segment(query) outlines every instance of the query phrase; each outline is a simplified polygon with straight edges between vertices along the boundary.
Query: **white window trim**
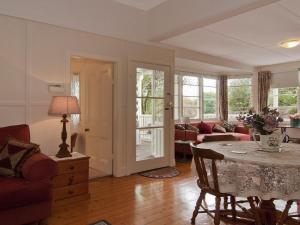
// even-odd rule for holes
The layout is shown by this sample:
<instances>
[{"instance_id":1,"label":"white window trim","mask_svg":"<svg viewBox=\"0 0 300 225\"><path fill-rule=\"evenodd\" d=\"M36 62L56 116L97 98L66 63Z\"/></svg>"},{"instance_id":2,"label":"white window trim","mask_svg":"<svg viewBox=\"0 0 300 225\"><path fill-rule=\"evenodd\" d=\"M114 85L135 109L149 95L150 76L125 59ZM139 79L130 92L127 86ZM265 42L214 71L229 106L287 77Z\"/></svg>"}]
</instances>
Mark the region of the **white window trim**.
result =
<instances>
[{"instance_id":1,"label":"white window trim","mask_svg":"<svg viewBox=\"0 0 300 225\"><path fill-rule=\"evenodd\" d=\"M251 85L246 85L252 88L249 89L251 90L250 101L250 106L253 106L254 101L253 88L253 76L248 74L247 74L245 75L237 75L239 76L233 75L229 75L227 78L228 80L233 79L243 79L247 78L251 79ZM228 121L236 121L236 119L232 120L232 118L230 118L229 103L228 105ZM229 86L226 87L229 88ZM236 85L235 87L237 87ZM229 98L229 95L228 96Z\"/></svg>"},{"instance_id":2,"label":"white window trim","mask_svg":"<svg viewBox=\"0 0 300 225\"><path fill-rule=\"evenodd\" d=\"M205 120L203 121L218 120L219 118L219 100L218 95L219 97L219 80L218 76L204 74L191 72L185 71L176 71L175 73L178 77L178 102L179 106L178 119L175 119L176 122L180 121L183 116L183 97L182 90L183 86L182 79L183 76L191 76L198 77L199 81L199 118L195 119L189 119L193 122L194 121ZM206 119L204 117L204 110L203 85L203 80L204 78L211 79L215 79L216 81L216 118L212 118Z\"/></svg>"}]
</instances>

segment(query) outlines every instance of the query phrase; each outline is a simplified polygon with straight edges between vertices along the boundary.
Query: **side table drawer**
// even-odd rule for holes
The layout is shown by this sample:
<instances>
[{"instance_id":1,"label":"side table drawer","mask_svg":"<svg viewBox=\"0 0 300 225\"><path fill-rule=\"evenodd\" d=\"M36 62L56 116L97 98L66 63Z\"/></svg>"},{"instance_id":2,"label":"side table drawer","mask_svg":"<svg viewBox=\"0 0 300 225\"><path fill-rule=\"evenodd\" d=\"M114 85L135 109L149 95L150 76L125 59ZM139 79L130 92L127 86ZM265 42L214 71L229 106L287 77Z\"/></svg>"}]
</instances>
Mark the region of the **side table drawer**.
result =
<instances>
[{"instance_id":1,"label":"side table drawer","mask_svg":"<svg viewBox=\"0 0 300 225\"><path fill-rule=\"evenodd\" d=\"M83 171L85 172L71 173L67 174L59 175L54 178L53 183L54 188L56 188L68 186L84 182L88 182L88 171Z\"/></svg>"},{"instance_id":2,"label":"side table drawer","mask_svg":"<svg viewBox=\"0 0 300 225\"><path fill-rule=\"evenodd\" d=\"M88 159L83 159L79 160L71 160L59 163L58 166L58 173L59 175L69 173L75 172L88 171L89 166L89 162Z\"/></svg>"},{"instance_id":3,"label":"side table drawer","mask_svg":"<svg viewBox=\"0 0 300 225\"><path fill-rule=\"evenodd\" d=\"M55 202L57 200L65 199L80 195L87 193L88 193L88 183L86 182L78 184L77 184L65 187L58 188L54 189L54 198Z\"/></svg>"}]
</instances>

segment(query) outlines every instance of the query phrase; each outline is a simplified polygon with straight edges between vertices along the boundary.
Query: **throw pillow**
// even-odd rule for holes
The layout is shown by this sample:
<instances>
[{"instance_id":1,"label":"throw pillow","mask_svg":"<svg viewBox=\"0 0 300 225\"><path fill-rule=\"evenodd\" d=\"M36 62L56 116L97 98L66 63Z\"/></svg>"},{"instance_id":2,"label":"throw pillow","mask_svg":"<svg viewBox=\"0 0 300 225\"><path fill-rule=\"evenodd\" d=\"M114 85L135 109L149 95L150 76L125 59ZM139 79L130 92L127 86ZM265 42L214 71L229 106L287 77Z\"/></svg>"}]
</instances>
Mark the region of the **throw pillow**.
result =
<instances>
[{"instance_id":1,"label":"throw pillow","mask_svg":"<svg viewBox=\"0 0 300 225\"><path fill-rule=\"evenodd\" d=\"M181 130L185 130L185 127L183 125L179 124L175 124L175 129Z\"/></svg>"},{"instance_id":2,"label":"throw pillow","mask_svg":"<svg viewBox=\"0 0 300 225\"><path fill-rule=\"evenodd\" d=\"M195 132L199 133L199 129L196 127L192 125L188 124L187 126L187 130L195 131Z\"/></svg>"},{"instance_id":3,"label":"throw pillow","mask_svg":"<svg viewBox=\"0 0 300 225\"><path fill-rule=\"evenodd\" d=\"M8 153L7 144L4 144L0 149L0 176L12 176L14 175L14 171L11 165L10 158L9 160Z\"/></svg>"},{"instance_id":4,"label":"throw pillow","mask_svg":"<svg viewBox=\"0 0 300 225\"><path fill-rule=\"evenodd\" d=\"M236 126L227 122L228 121L224 121L222 125L222 128L223 126L226 130L226 132L234 132Z\"/></svg>"},{"instance_id":5,"label":"throw pillow","mask_svg":"<svg viewBox=\"0 0 300 225\"><path fill-rule=\"evenodd\" d=\"M220 125L219 124L215 124L213 128L214 133L215 132L222 133L226 133L226 129Z\"/></svg>"},{"instance_id":6,"label":"throw pillow","mask_svg":"<svg viewBox=\"0 0 300 225\"><path fill-rule=\"evenodd\" d=\"M204 134L211 134L212 132L212 127L208 124L202 121L199 125L199 133Z\"/></svg>"},{"instance_id":7,"label":"throw pillow","mask_svg":"<svg viewBox=\"0 0 300 225\"><path fill-rule=\"evenodd\" d=\"M2 149L0 151L0 175L7 176L13 176L20 177L22 176L21 171L22 167L26 160L34 154L38 152L40 152L39 146L35 144L31 143L30 144L26 143L13 139L9 139Z\"/></svg>"}]
</instances>

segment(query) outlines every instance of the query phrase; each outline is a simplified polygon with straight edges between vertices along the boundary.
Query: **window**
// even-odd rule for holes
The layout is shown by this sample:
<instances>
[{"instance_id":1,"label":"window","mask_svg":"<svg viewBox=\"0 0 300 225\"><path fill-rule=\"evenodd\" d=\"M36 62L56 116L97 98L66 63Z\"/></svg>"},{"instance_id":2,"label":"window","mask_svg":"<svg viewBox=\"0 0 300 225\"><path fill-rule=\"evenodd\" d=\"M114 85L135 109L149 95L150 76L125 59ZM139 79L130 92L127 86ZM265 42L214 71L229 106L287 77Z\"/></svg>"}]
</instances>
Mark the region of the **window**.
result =
<instances>
[{"instance_id":1,"label":"window","mask_svg":"<svg viewBox=\"0 0 300 225\"><path fill-rule=\"evenodd\" d=\"M199 78L194 76L183 76L182 79L182 116L184 117L188 117L191 119L196 119L200 118L200 93L199 88L200 90L200 85Z\"/></svg>"},{"instance_id":2,"label":"window","mask_svg":"<svg viewBox=\"0 0 300 225\"><path fill-rule=\"evenodd\" d=\"M203 78L203 106L204 110L203 117L205 119L210 119L217 118L217 81L218 80L214 79Z\"/></svg>"},{"instance_id":3,"label":"window","mask_svg":"<svg viewBox=\"0 0 300 225\"><path fill-rule=\"evenodd\" d=\"M284 88L271 88L268 99L268 105L271 107L278 108L280 115L284 118L288 118L288 115L297 113L298 88L296 87L286 87Z\"/></svg>"},{"instance_id":4,"label":"window","mask_svg":"<svg viewBox=\"0 0 300 225\"><path fill-rule=\"evenodd\" d=\"M217 83L218 83L216 78L210 78L203 75L197 74L185 73L183 72L175 76L174 97L174 117L177 121L184 117L188 117L191 119L216 119L218 110L217 109Z\"/></svg>"},{"instance_id":5,"label":"window","mask_svg":"<svg viewBox=\"0 0 300 225\"><path fill-rule=\"evenodd\" d=\"M77 97L79 104L80 102L80 74L78 73L73 73L71 77L71 95ZM80 114L72 114L71 116L71 120L73 124L75 126L79 124L80 120Z\"/></svg>"},{"instance_id":6,"label":"window","mask_svg":"<svg viewBox=\"0 0 300 225\"><path fill-rule=\"evenodd\" d=\"M251 106L251 78L235 78L233 79L228 79L228 119L231 120L235 120L239 113L244 113L248 112L248 111Z\"/></svg>"}]
</instances>

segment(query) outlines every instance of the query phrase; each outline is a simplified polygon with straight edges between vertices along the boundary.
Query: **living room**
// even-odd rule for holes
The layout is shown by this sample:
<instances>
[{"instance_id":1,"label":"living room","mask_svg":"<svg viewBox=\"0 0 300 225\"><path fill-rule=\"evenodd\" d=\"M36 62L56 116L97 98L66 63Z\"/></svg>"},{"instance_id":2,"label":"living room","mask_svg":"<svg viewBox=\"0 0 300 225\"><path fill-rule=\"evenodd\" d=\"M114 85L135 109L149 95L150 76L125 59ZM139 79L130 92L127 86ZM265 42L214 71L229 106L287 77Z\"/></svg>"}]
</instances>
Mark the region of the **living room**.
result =
<instances>
[{"instance_id":1,"label":"living room","mask_svg":"<svg viewBox=\"0 0 300 225\"><path fill-rule=\"evenodd\" d=\"M188 0L93 0L88 2L80 0L39 1L0 0L1 39L0 46L0 93L0 130L0 161L8 158L3 156L7 146L17 144L9 138L40 145L35 161L46 167L37 167L37 170L49 170L47 187L48 193L40 214L38 204L28 208L20 204L33 204L29 197L19 202L12 182L0 196L0 205L11 205L0 209L0 225L19 225L49 221L48 225L65 224L103 224L127 224L189 224L199 193L195 171L191 167L191 157L183 163L182 158L192 154L191 143L199 143L209 135L199 138L199 129L188 138L188 126L195 125L197 130L201 120L210 125L211 130L223 121L236 125L242 140L247 142L254 139L238 117L245 119L246 113L251 109L259 113L266 106L277 109L284 122L278 128L292 144L300 140L300 132L297 126L290 126L300 109L299 75L300 61L300 12L300 3L296 0ZM5 169L6 175L36 182L43 174L31 174L34 162L29 160L18 172ZM140 176L141 172L154 170L159 168L175 168L171 173L172 178L157 179ZM195 224L212 224L213 219L200 213ZM70 164L73 171L61 174L60 168L65 168L72 161L80 160L80 169ZM6 187L7 177L3 178L0 170L0 182ZM183 125L184 132L177 131L175 124ZM77 189L68 189L68 182ZM226 136L221 132L215 132L221 137ZM57 161L55 167L50 159ZM159 212L161 207L167 212ZM38 216L28 217L29 213ZM208 202L215 203L211 197ZM116 208L122 206L124 211ZM16 212L20 218L15 218Z\"/></svg>"}]
</instances>

